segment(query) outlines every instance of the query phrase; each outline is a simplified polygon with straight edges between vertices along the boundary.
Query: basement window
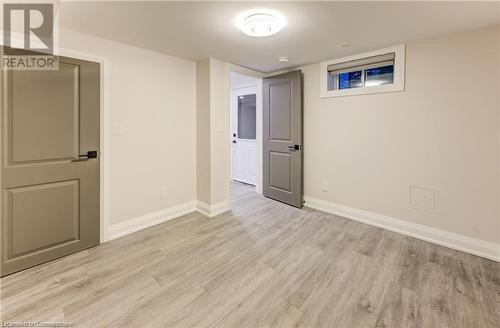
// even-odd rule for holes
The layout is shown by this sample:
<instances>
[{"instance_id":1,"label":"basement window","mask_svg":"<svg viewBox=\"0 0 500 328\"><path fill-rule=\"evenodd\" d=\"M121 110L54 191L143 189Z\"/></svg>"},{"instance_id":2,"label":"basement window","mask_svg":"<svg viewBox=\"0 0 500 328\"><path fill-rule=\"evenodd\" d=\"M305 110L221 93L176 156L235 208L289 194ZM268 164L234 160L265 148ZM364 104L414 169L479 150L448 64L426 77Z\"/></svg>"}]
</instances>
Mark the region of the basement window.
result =
<instances>
[{"instance_id":1,"label":"basement window","mask_svg":"<svg viewBox=\"0 0 500 328\"><path fill-rule=\"evenodd\" d=\"M321 63L321 74L322 84L321 97L331 97L363 94L385 92L404 91L404 46L389 48L369 53L337 59Z\"/></svg>"}]
</instances>

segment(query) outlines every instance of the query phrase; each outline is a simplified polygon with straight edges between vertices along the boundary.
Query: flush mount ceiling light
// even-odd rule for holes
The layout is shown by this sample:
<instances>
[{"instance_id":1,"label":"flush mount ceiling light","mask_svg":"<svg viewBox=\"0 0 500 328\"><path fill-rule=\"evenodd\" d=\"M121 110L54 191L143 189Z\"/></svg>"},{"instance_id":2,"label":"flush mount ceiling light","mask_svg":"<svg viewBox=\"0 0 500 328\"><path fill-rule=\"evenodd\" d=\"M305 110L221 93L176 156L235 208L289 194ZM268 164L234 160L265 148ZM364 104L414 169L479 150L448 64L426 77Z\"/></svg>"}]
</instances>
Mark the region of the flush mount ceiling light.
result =
<instances>
[{"instance_id":1,"label":"flush mount ceiling light","mask_svg":"<svg viewBox=\"0 0 500 328\"><path fill-rule=\"evenodd\" d=\"M284 16L274 11L263 9L259 9L257 10L247 11L239 14L236 19L236 26L246 35L254 37L264 37L273 35L277 33L285 26L286 22Z\"/></svg>"}]
</instances>

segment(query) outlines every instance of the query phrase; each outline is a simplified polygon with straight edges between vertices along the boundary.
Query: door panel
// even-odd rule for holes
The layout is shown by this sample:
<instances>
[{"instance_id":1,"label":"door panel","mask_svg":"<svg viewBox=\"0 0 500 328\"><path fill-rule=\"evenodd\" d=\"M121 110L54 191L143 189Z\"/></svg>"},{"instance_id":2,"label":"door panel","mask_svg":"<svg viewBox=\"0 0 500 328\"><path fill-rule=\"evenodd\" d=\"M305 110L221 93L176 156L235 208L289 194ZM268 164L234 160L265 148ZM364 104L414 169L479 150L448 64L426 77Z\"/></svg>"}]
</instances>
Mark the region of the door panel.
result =
<instances>
[{"instance_id":1,"label":"door panel","mask_svg":"<svg viewBox=\"0 0 500 328\"><path fill-rule=\"evenodd\" d=\"M263 137L264 181L263 192L266 197L272 198L297 207L302 207L303 202L302 179L302 80L301 71L292 72L265 78L263 82Z\"/></svg>"},{"instance_id":2,"label":"door panel","mask_svg":"<svg viewBox=\"0 0 500 328\"><path fill-rule=\"evenodd\" d=\"M8 218L10 230L7 234L11 237L7 249L12 250L8 258L15 258L28 252L35 251L65 242L77 240L79 236L79 191L78 180L17 188L8 190L9 203L7 207L9 212ZM57 227L57 229L47 229L47 227Z\"/></svg>"},{"instance_id":3,"label":"door panel","mask_svg":"<svg viewBox=\"0 0 500 328\"><path fill-rule=\"evenodd\" d=\"M292 159L290 153L271 152L269 153L270 159L270 172L274 172L270 176L269 187L275 189L280 189L286 192L291 192L291 166Z\"/></svg>"},{"instance_id":4,"label":"door panel","mask_svg":"<svg viewBox=\"0 0 500 328\"><path fill-rule=\"evenodd\" d=\"M2 258L1 274L5 275L32 266L99 244L100 232L100 218L99 159L79 159L79 155L92 150L99 150L100 86L100 64L60 56L59 71L2 71L2 79L2 110L2 181L2 222L1 226Z\"/></svg>"},{"instance_id":5,"label":"door panel","mask_svg":"<svg viewBox=\"0 0 500 328\"><path fill-rule=\"evenodd\" d=\"M237 143L233 145L233 168L232 179L238 181L243 182L248 184L255 185L256 181L256 141L254 140L236 139Z\"/></svg>"},{"instance_id":6,"label":"door panel","mask_svg":"<svg viewBox=\"0 0 500 328\"><path fill-rule=\"evenodd\" d=\"M35 74L31 71L15 71L11 72L12 94L12 102L9 109L12 120L12 136L10 144L12 155L12 162L19 162L73 158L78 151L79 108L78 104L79 74L77 65L62 63L57 71L40 71Z\"/></svg>"},{"instance_id":7,"label":"door panel","mask_svg":"<svg viewBox=\"0 0 500 328\"><path fill-rule=\"evenodd\" d=\"M272 109L269 113L269 122L270 126L269 133L269 138L272 140L279 140L291 142L291 128L292 130L291 121L292 114L291 97L291 81L285 81L283 82L275 83L269 85L269 105Z\"/></svg>"}]
</instances>

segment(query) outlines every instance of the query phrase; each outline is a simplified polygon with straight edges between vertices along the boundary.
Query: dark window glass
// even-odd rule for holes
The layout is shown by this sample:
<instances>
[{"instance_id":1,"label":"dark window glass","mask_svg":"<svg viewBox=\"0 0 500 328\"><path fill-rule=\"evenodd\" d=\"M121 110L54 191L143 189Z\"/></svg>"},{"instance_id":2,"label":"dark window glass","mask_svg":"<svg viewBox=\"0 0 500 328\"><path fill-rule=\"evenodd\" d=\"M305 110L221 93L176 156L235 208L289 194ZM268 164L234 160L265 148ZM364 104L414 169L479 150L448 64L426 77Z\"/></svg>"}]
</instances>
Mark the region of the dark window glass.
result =
<instances>
[{"instance_id":1,"label":"dark window glass","mask_svg":"<svg viewBox=\"0 0 500 328\"><path fill-rule=\"evenodd\" d=\"M362 71L353 71L355 72L351 72L343 73L339 74L339 89L346 89L353 88L362 87Z\"/></svg>"},{"instance_id":2,"label":"dark window glass","mask_svg":"<svg viewBox=\"0 0 500 328\"><path fill-rule=\"evenodd\" d=\"M379 67L368 69L366 71L365 82L365 86L375 86L380 85L389 84L393 83L394 75L394 68L393 64L388 66Z\"/></svg>"},{"instance_id":3,"label":"dark window glass","mask_svg":"<svg viewBox=\"0 0 500 328\"><path fill-rule=\"evenodd\" d=\"M243 139L249 139L256 140L256 94L249 94L251 95L238 96L238 138Z\"/></svg>"}]
</instances>

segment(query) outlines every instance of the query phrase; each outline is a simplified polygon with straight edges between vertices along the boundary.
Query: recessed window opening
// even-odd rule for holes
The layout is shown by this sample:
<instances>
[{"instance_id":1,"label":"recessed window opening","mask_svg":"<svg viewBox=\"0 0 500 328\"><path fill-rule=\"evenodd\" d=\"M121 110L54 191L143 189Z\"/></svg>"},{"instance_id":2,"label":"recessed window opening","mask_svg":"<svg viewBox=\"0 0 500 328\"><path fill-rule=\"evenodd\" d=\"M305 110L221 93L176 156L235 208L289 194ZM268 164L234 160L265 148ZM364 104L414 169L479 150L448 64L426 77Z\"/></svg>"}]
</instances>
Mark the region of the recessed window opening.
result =
<instances>
[{"instance_id":1,"label":"recessed window opening","mask_svg":"<svg viewBox=\"0 0 500 328\"><path fill-rule=\"evenodd\" d=\"M327 86L328 90L339 90L366 87L378 86L388 84L392 84L394 81L394 75L395 53L391 52L386 54L364 58L328 65L328 82Z\"/></svg>"},{"instance_id":2,"label":"recessed window opening","mask_svg":"<svg viewBox=\"0 0 500 328\"><path fill-rule=\"evenodd\" d=\"M369 52L321 62L320 67L320 98L332 97L351 96L389 92L404 91L405 87L405 44L390 47Z\"/></svg>"}]
</instances>

